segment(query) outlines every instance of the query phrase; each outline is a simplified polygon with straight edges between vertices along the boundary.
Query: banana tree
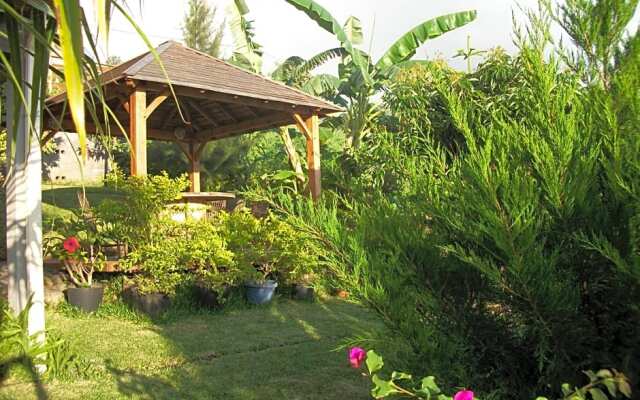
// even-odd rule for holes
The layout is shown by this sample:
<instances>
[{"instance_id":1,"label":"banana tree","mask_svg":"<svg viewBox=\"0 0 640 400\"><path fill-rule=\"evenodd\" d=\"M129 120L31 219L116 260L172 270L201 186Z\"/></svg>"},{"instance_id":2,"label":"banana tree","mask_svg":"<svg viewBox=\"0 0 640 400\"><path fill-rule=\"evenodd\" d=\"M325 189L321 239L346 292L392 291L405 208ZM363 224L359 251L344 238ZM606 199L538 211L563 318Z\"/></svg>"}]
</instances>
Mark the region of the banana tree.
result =
<instances>
[{"instance_id":1,"label":"banana tree","mask_svg":"<svg viewBox=\"0 0 640 400\"><path fill-rule=\"evenodd\" d=\"M440 16L421 23L399 38L375 64L369 55L355 46L361 44L363 36L360 21L351 16L342 26L324 7L312 0L285 0L286 2L303 12L322 28L334 35L346 53L339 67L340 95L347 110L340 118L339 124L347 136L347 148L356 148L362 140L369 132L377 116L381 111L378 105L373 102L372 97L382 89L389 78L400 68L404 67L416 53L417 49L428 41L467 24L473 21L477 15L476 11L464 11Z\"/></svg>"},{"instance_id":2,"label":"banana tree","mask_svg":"<svg viewBox=\"0 0 640 400\"><path fill-rule=\"evenodd\" d=\"M345 56L347 53L342 47L325 50L307 60L297 56L289 57L272 72L271 77L288 85L299 89L315 96L322 97L328 100L334 101L338 99L340 81L338 77L328 74L312 74L314 70L332 59ZM291 138L288 127L280 127L279 133L285 147L289 162L295 173L297 180L303 184L305 177L300 160L295 146Z\"/></svg>"},{"instance_id":3,"label":"banana tree","mask_svg":"<svg viewBox=\"0 0 640 400\"><path fill-rule=\"evenodd\" d=\"M348 56L347 52L342 46L323 51L307 60L297 56L289 57L270 74L272 78L313 95L332 100L338 100L340 81L338 77L328 74L313 74L314 70L333 59ZM255 73L262 73L262 46L256 42L251 21L246 18L250 10L244 0L234 0L227 8L229 25L234 45L234 53L230 61L234 64ZM300 183L306 181L299 155L290 135L288 127L281 127L279 131L290 165ZM349 30L349 39L358 40L358 35L362 36L359 21L354 21Z\"/></svg>"},{"instance_id":4,"label":"banana tree","mask_svg":"<svg viewBox=\"0 0 640 400\"><path fill-rule=\"evenodd\" d=\"M243 68L257 73L261 73L263 60L262 46L255 41L255 35L253 25L253 21L247 19L246 16L250 11L248 6L244 0L235 0L228 5L227 9L229 29L230 29L233 41L234 51L230 61L234 64Z\"/></svg>"}]
</instances>

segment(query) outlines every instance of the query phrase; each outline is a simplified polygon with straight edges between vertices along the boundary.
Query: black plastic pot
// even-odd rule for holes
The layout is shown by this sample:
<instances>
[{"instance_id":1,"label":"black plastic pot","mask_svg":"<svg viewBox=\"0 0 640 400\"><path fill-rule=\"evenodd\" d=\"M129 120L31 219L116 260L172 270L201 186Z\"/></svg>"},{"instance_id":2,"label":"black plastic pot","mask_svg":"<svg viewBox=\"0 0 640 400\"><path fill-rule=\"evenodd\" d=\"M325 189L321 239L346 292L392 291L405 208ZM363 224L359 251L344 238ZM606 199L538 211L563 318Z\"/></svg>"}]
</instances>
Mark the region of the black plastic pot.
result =
<instances>
[{"instance_id":1,"label":"black plastic pot","mask_svg":"<svg viewBox=\"0 0 640 400\"><path fill-rule=\"evenodd\" d=\"M123 294L123 299L126 304L139 311L152 317L156 317L166 312L171 305L171 299L166 295L161 293L141 294L136 287L126 288Z\"/></svg>"},{"instance_id":2,"label":"black plastic pot","mask_svg":"<svg viewBox=\"0 0 640 400\"><path fill-rule=\"evenodd\" d=\"M275 290L278 285L277 282L271 280L263 282L250 282L245 284L247 300L252 304L256 304L257 305L269 303L273 297Z\"/></svg>"},{"instance_id":3,"label":"black plastic pot","mask_svg":"<svg viewBox=\"0 0 640 400\"><path fill-rule=\"evenodd\" d=\"M85 312L96 312L102 303L103 295L103 287L91 287L89 288L68 288L66 291L67 302Z\"/></svg>"},{"instance_id":4,"label":"black plastic pot","mask_svg":"<svg viewBox=\"0 0 640 400\"><path fill-rule=\"evenodd\" d=\"M225 286L221 294L220 293L205 286L197 283L194 287L194 292L195 298L199 305L205 308L217 309L222 307L225 298L229 296L232 290L230 286Z\"/></svg>"},{"instance_id":5,"label":"black plastic pot","mask_svg":"<svg viewBox=\"0 0 640 400\"><path fill-rule=\"evenodd\" d=\"M315 292L313 287L308 286L303 284L295 284L293 287L293 298L297 300L306 300L310 301L314 299Z\"/></svg>"}]
</instances>

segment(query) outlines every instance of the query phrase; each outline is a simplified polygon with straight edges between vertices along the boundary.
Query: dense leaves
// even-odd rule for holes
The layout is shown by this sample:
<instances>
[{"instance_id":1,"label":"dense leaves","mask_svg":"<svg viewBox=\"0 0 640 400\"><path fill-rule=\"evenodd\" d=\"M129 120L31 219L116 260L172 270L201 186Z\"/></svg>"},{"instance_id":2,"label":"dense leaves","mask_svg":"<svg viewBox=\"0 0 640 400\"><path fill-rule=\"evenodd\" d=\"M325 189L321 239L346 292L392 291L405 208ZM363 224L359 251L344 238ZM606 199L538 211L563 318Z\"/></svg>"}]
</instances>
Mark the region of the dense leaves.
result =
<instances>
[{"instance_id":1,"label":"dense leaves","mask_svg":"<svg viewBox=\"0 0 640 400\"><path fill-rule=\"evenodd\" d=\"M580 374L580 370L619 369L636 384L634 373L640 366L640 282L638 278L638 154L637 38L609 45L620 49L610 85L592 81L594 62L567 71L565 54L548 50L548 26L544 16L534 18L527 35L518 37L519 53L513 57L494 50L473 74L461 74L435 62L397 73L384 98L392 115L386 116L390 133L380 132L363 140L363 146L343 161L335 186L338 195L326 195L323 205L313 208L304 201L276 197L274 202L298 229L309 233L327 250L327 286L345 290L377 311L403 341L374 339L392 348L393 365L403 365L417 375L434 374L447 386L473 387L481 398L533 398L537 393L556 398L569 394L556 391L566 381L587 385L581 396L600 396ZM610 18L612 14L605 13L588 18ZM376 387L385 389L385 382L378 379Z\"/></svg>"}]
</instances>

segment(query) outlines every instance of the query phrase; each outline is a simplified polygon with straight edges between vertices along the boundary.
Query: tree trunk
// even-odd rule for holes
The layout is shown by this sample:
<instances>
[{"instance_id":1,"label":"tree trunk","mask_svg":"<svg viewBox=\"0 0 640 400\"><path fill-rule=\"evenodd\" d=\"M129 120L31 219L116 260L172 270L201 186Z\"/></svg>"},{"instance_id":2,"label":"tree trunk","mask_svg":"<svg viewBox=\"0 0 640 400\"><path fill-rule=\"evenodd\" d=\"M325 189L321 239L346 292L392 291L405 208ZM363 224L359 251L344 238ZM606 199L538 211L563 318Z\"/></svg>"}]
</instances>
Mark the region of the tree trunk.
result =
<instances>
[{"instance_id":1,"label":"tree trunk","mask_svg":"<svg viewBox=\"0 0 640 400\"><path fill-rule=\"evenodd\" d=\"M296 174L298 180L302 183L304 183L304 172L300 160L299 156L292 140L289 134L288 127L281 127L279 131L281 137L283 141L290 165Z\"/></svg>"},{"instance_id":2,"label":"tree trunk","mask_svg":"<svg viewBox=\"0 0 640 400\"><path fill-rule=\"evenodd\" d=\"M11 83L7 83L7 175L6 179L7 247L7 262L9 271L8 294L9 305L16 314L24 310L31 296L33 302L28 317L28 331L30 335L38 333L38 340L44 342L45 317L44 302L42 241L41 188L42 169L39 137L41 121L40 109L31 110L33 115L35 135L30 133L25 106L20 100L18 121L14 125L14 96L18 96ZM31 89L33 78L33 56L23 49L22 56L23 80L22 87L27 105L31 103ZM29 33L25 33L24 47L33 50L33 36Z\"/></svg>"}]
</instances>

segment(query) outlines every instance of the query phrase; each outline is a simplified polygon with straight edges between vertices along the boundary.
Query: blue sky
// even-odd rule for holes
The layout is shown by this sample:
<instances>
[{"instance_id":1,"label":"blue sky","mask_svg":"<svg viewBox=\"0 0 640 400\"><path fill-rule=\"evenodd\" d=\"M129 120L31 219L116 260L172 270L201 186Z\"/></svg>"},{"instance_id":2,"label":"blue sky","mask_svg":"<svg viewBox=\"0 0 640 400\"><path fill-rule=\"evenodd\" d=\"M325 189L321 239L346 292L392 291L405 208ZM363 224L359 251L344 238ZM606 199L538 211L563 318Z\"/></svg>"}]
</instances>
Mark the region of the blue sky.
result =
<instances>
[{"instance_id":1,"label":"blue sky","mask_svg":"<svg viewBox=\"0 0 640 400\"><path fill-rule=\"evenodd\" d=\"M514 52L512 14L520 24L525 20L521 8L536 7L536 0L376 0L316 0L342 22L351 14L361 18L365 32L364 50L370 50L375 59L379 57L397 38L422 21L447 13L472 9L479 11L477 20L466 26L427 43L418 51L417 58L443 57L455 67L462 68L465 62L452 58L456 51L466 46L467 35L471 36L472 46L481 49L488 49L498 46ZM338 44L332 36L311 22L308 17L282 0L246 0L251 10L250 18L255 20L257 41L265 47L265 73L271 71L279 62L292 55L308 57ZM142 0L142 8L138 7L138 1L130 1L131 11L134 17L148 35L154 45L170 39L180 41L182 20L187 8L187 0ZM122 17L114 15L108 52L103 48L103 54L119 55L124 61L146 50L145 46L132 27ZM209 0L211 4L219 7L219 17L224 17L224 10L230 0ZM91 0L83 0L83 4L91 17ZM223 48L229 53L231 46L228 36Z\"/></svg>"}]
</instances>

